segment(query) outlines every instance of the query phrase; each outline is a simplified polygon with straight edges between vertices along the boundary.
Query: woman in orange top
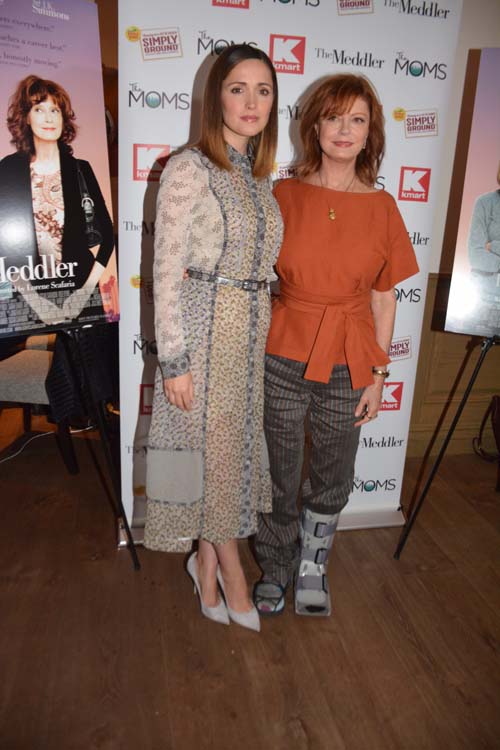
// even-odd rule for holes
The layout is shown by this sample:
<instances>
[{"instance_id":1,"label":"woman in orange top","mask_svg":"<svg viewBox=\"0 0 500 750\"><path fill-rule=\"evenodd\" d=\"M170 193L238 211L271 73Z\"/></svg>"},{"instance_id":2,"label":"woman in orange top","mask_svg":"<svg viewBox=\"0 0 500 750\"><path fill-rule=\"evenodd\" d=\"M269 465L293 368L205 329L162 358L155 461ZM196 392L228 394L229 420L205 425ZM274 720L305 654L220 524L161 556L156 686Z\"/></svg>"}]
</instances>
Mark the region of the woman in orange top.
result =
<instances>
[{"instance_id":1,"label":"woman in orange top","mask_svg":"<svg viewBox=\"0 0 500 750\"><path fill-rule=\"evenodd\" d=\"M327 560L340 513L352 490L360 427L377 417L387 368L396 308L395 285L418 271L415 255L395 200L387 193L374 187L385 147L382 107L369 81L362 76L338 74L322 82L304 105L300 130L304 153L297 177L280 182L274 191L285 222L284 239L276 268L280 279L280 296L274 301L272 321L267 343L265 424L273 484L273 513L262 514L256 539L257 558L264 574L254 588L254 600L261 614L277 614L284 609L286 588L295 576L295 612L306 615L330 615L331 607L326 574ZM308 409L312 442L309 477L304 486L302 516L297 511L297 497L300 490L304 440L304 420Z\"/></svg>"}]
</instances>

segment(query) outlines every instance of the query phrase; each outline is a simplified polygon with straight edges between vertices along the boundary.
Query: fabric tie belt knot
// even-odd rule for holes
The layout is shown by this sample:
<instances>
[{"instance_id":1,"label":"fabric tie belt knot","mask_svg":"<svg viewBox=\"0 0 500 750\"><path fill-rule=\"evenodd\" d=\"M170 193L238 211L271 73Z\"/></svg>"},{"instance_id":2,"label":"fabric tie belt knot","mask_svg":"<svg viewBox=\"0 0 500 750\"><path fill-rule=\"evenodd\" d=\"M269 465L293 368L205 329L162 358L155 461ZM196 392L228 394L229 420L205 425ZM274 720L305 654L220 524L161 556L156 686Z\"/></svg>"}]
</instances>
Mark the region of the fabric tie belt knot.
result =
<instances>
[{"instance_id":1,"label":"fabric tie belt knot","mask_svg":"<svg viewBox=\"0 0 500 750\"><path fill-rule=\"evenodd\" d=\"M347 361L353 388L358 388L373 382L371 367L375 364L379 365L390 361L386 354L374 341L374 326L370 310L371 290L365 290L352 295L334 296L327 296L310 293L287 282L280 281L280 302L286 307L318 317L318 327L304 375L305 379L326 383L329 381L333 366Z\"/></svg>"}]
</instances>

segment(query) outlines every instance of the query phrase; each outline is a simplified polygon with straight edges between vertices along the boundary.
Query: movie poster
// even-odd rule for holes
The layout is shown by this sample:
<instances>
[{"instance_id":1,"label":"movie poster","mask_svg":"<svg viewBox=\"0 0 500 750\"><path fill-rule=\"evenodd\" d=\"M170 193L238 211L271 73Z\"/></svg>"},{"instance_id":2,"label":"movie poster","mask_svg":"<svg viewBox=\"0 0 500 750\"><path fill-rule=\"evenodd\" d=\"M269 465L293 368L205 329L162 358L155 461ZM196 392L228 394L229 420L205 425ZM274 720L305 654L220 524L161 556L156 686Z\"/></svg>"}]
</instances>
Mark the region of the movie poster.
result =
<instances>
[{"instance_id":1,"label":"movie poster","mask_svg":"<svg viewBox=\"0 0 500 750\"><path fill-rule=\"evenodd\" d=\"M116 263L112 218L97 7L85 0L0 0L0 337L44 332L82 324L118 320L119 313Z\"/></svg>"},{"instance_id":2,"label":"movie poster","mask_svg":"<svg viewBox=\"0 0 500 750\"><path fill-rule=\"evenodd\" d=\"M481 55L477 83L455 256L445 329L452 332L491 337L500 335L500 88L498 84L500 73L500 49L483 49Z\"/></svg>"}]
</instances>

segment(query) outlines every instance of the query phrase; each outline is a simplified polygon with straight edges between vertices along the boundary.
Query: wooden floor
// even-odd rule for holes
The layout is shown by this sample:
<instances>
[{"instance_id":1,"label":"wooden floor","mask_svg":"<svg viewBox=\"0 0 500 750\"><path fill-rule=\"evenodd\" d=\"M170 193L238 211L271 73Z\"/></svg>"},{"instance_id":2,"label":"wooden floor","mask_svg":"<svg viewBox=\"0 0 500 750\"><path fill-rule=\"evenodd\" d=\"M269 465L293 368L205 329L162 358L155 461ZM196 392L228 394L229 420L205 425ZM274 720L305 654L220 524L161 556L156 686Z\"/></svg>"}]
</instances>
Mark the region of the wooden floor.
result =
<instances>
[{"instance_id":1,"label":"wooden floor","mask_svg":"<svg viewBox=\"0 0 500 750\"><path fill-rule=\"evenodd\" d=\"M390 529L339 533L335 543L329 578L335 594L335 614L330 618L298 618L289 605L284 616L264 621L260 636L237 627L215 625L202 617L183 567L183 556L140 551L142 571L134 573L127 552L115 550L114 522L89 452L89 443L99 450L99 442L80 439L77 446L82 472L77 478L66 475L51 436L34 441L19 457L0 466L2 509L0 528L0 750L345 750L499 750L500 744L500 494L494 492L495 468L472 455L446 458L399 563L392 557L400 530ZM407 465L405 489L406 504L414 490L420 463L413 458ZM245 543L241 545L249 577L254 581L258 571Z\"/></svg>"}]
</instances>

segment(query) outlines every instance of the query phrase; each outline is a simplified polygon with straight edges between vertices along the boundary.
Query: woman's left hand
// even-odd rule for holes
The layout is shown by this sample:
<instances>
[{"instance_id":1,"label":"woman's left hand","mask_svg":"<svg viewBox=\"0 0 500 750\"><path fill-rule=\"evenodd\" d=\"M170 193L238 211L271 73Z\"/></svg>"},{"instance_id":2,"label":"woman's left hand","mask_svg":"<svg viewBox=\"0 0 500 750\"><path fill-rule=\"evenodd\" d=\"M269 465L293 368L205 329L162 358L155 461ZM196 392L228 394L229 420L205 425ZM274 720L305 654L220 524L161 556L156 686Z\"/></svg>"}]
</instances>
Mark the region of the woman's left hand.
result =
<instances>
[{"instance_id":1,"label":"woman's left hand","mask_svg":"<svg viewBox=\"0 0 500 750\"><path fill-rule=\"evenodd\" d=\"M354 426L357 427L368 423L377 417L381 402L384 382L383 378L377 377L376 381L364 389L355 411L355 415L358 419Z\"/></svg>"}]
</instances>

